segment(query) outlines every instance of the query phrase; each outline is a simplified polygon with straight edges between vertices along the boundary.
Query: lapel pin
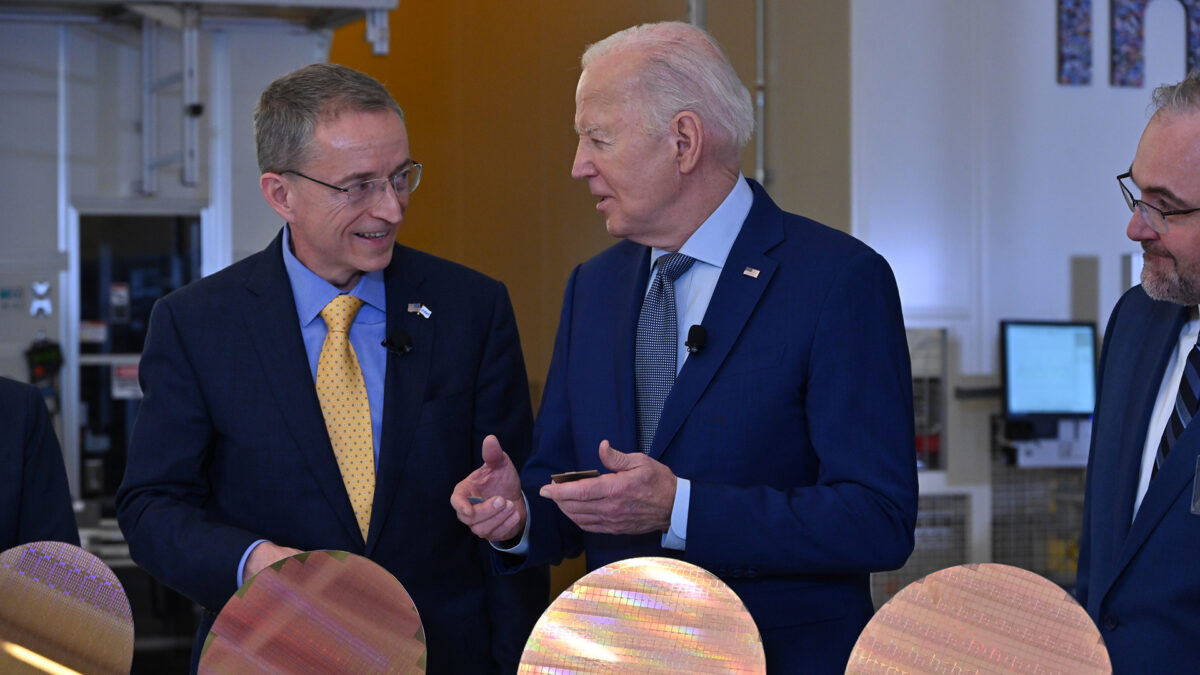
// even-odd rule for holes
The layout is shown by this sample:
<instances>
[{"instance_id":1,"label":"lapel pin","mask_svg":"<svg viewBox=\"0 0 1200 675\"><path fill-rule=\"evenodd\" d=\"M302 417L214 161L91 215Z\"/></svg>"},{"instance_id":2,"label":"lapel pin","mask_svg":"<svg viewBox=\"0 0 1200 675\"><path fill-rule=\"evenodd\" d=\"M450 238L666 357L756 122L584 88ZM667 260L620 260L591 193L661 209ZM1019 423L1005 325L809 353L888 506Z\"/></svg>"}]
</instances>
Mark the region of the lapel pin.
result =
<instances>
[{"instance_id":1,"label":"lapel pin","mask_svg":"<svg viewBox=\"0 0 1200 675\"><path fill-rule=\"evenodd\" d=\"M432 312L429 308L420 303L409 303L407 306L407 312L412 313L416 313L426 319L430 317Z\"/></svg>"},{"instance_id":2,"label":"lapel pin","mask_svg":"<svg viewBox=\"0 0 1200 675\"><path fill-rule=\"evenodd\" d=\"M748 266L744 269L743 274L751 278L759 278L760 270Z\"/></svg>"}]
</instances>

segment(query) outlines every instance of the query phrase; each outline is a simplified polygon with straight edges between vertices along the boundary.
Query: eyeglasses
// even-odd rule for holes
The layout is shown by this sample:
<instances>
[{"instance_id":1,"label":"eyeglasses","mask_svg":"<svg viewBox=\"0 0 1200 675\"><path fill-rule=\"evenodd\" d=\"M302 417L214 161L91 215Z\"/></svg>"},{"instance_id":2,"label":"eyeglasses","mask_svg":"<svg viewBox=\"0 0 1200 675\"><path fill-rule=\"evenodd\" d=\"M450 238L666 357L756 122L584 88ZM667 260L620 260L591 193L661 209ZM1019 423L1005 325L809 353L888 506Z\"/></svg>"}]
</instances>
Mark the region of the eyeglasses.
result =
<instances>
[{"instance_id":1,"label":"eyeglasses","mask_svg":"<svg viewBox=\"0 0 1200 675\"><path fill-rule=\"evenodd\" d=\"M1126 172L1117 176L1118 182L1127 205L1131 212L1138 208L1147 223L1156 233L1165 234L1168 230L1168 224L1167 217L1184 215L1200 211L1200 207L1170 210L1163 210L1134 197L1128 187L1124 184L1123 180L1132 176L1132 172Z\"/></svg>"},{"instance_id":2,"label":"eyeglasses","mask_svg":"<svg viewBox=\"0 0 1200 675\"><path fill-rule=\"evenodd\" d=\"M344 187L340 187L311 177L296 170L283 170L281 174L293 174L346 195L347 202L355 206L364 206L373 205L381 199L390 183L398 196L412 193L419 185L422 173L422 163L412 162L390 177L365 180Z\"/></svg>"}]
</instances>

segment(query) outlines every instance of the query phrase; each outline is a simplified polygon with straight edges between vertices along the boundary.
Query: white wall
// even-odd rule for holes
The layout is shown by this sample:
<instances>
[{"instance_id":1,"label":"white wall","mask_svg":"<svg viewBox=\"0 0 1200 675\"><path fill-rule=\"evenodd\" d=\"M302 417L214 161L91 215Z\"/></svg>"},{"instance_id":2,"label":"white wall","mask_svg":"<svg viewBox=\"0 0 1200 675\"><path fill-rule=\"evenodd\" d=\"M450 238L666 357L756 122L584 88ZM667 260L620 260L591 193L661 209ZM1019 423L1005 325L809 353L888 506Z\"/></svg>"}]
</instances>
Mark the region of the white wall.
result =
<instances>
[{"instance_id":1,"label":"white wall","mask_svg":"<svg viewBox=\"0 0 1200 675\"><path fill-rule=\"evenodd\" d=\"M230 163L232 235L232 259L236 261L260 250L276 235L284 223L266 203L259 188L259 172L255 151L252 120L253 109L262 90L276 78L306 64L328 61L330 34L285 29L267 30L261 27L241 29L228 29L224 31L227 47L228 83L230 92L227 133L230 139L229 159Z\"/></svg>"},{"instance_id":2,"label":"white wall","mask_svg":"<svg viewBox=\"0 0 1200 675\"><path fill-rule=\"evenodd\" d=\"M1101 328L1121 292L1120 255L1139 250L1123 236L1128 216L1114 177L1129 166L1147 117L1149 89L1118 88L1108 85L1108 2L1093 1L1093 82L1082 87L1056 84L1056 3L1045 0L852 0L852 231L887 257L896 271L908 324L915 326L946 326L961 347L961 361L951 367L967 374L996 374L998 320L1005 318L1072 318L1070 262L1075 255L1099 258L1098 306ZM1147 15L1146 81L1152 85L1180 80L1185 73L1184 14L1178 2L1154 2Z\"/></svg>"}]
</instances>

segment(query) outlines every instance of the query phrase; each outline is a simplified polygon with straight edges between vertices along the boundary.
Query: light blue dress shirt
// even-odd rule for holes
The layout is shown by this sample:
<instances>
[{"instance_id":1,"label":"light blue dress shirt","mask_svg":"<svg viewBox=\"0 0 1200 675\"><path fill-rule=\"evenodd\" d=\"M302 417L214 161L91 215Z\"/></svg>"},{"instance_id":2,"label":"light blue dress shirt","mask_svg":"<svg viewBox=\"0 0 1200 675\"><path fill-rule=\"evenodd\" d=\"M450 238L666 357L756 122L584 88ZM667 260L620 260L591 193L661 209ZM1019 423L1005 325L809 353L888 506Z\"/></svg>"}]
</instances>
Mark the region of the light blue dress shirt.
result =
<instances>
[{"instance_id":1,"label":"light blue dress shirt","mask_svg":"<svg viewBox=\"0 0 1200 675\"><path fill-rule=\"evenodd\" d=\"M752 206L754 195L744 177L740 173L736 184L722 203L680 248L679 252L693 258L697 261L675 281L678 334L677 375L688 356L685 343L691 326L701 324L730 251ZM685 550L690 494L690 481L678 476L670 527L661 540L663 547L678 550ZM647 281L647 292L655 275L654 262L670 251L654 248L651 252L651 272Z\"/></svg>"},{"instance_id":2,"label":"light blue dress shirt","mask_svg":"<svg viewBox=\"0 0 1200 675\"><path fill-rule=\"evenodd\" d=\"M348 293L364 301L350 328L349 339L359 361L368 397L372 429L373 450L376 468L378 467L387 351L382 344L386 337L386 295L382 270L363 274L358 284ZM285 226L284 231L282 253L299 318L301 332L314 384L320 356L327 330L319 312L341 291L308 269L291 251L289 227ZM238 565L237 581L239 588L243 582L244 566L252 550L265 540L258 540L247 549Z\"/></svg>"}]
</instances>

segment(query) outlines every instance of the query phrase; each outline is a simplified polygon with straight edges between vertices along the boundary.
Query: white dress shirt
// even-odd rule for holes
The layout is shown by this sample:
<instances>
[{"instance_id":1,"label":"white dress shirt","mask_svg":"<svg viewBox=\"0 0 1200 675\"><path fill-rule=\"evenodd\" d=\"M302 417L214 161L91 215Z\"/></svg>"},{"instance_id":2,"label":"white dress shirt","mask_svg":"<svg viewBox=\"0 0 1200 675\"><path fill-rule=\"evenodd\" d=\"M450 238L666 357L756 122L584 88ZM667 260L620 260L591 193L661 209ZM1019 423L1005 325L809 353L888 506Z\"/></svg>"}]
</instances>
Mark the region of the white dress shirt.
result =
<instances>
[{"instance_id":1,"label":"white dress shirt","mask_svg":"<svg viewBox=\"0 0 1200 675\"><path fill-rule=\"evenodd\" d=\"M1147 430L1138 485L1133 512L1135 518L1147 491L1159 444L1174 407L1180 382L1188 355L1197 342L1197 338L1200 333L1200 318L1197 319L1199 308L1193 308L1189 319L1181 329L1176 346L1165 370Z\"/></svg>"}]
</instances>

